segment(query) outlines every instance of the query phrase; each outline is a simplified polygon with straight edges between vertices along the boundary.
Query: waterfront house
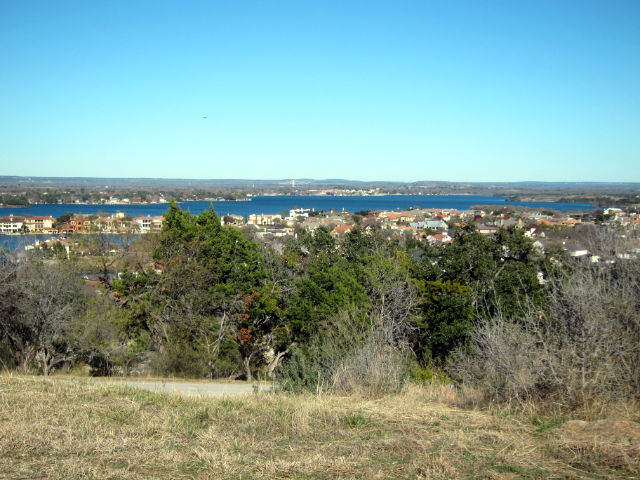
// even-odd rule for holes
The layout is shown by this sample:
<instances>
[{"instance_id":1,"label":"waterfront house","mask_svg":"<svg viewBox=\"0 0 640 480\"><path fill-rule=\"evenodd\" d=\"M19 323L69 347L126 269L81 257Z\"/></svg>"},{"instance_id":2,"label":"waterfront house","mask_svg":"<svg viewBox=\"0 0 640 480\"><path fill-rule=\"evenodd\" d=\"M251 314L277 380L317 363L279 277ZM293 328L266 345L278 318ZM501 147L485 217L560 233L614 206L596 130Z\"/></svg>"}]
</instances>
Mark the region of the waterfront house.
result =
<instances>
[{"instance_id":1,"label":"waterfront house","mask_svg":"<svg viewBox=\"0 0 640 480\"><path fill-rule=\"evenodd\" d=\"M452 242L452 238L446 233L442 234L425 235L423 238L427 240L431 245L439 245L448 244ZM421 237L422 239L422 234Z\"/></svg>"},{"instance_id":2,"label":"waterfront house","mask_svg":"<svg viewBox=\"0 0 640 480\"><path fill-rule=\"evenodd\" d=\"M51 233L56 232L53 227L55 222L55 218L51 216L28 216L24 218L24 226L27 232L32 233Z\"/></svg>"},{"instance_id":3,"label":"waterfront house","mask_svg":"<svg viewBox=\"0 0 640 480\"><path fill-rule=\"evenodd\" d=\"M476 227L478 228L478 232L483 235L493 235L498 232L499 228L495 226L487 225L483 224Z\"/></svg>"},{"instance_id":4,"label":"waterfront house","mask_svg":"<svg viewBox=\"0 0 640 480\"><path fill-rule=\"evenodd\" d=\"M75 215L69 219L69 223L73 228L74 232L88 232L91 230L91 226L92 222L87 215Z\"/></svg>"},{"instance_id":5,"label":"waterfront house","mask_svg":"<svg viewBox=\"0 0 640 480\"><path fill-rule=\"evenodd\" d=\"M428 221L414 222L409 223L409 226L421 229L429 228L434 229L448 229L447 223L442 220L426 220Z\"/></svg>"},{"instance_id":6,"label":"waterfront house","mask_svg":"<svg viewBox=\"0 0 640 480\"><path fill-rule=\"evenodd\" d=\"M10 234L21 233L23 229L24 221L23 217L16 217L11 214L7 217L0 218L0 233L6 234Z\"/></svg>"},{"instance_id":7,"label":"waterfront house","mask_svg":"<svg viewBox=\"0 0 640 480\"><path fill-rule=\"evenodd\" d=\"M250 214L247 219L247 224L252 225L273 225L282 221L282 216L279 214Z\"/></svg>"},{"instance_id":8,"label":"waterfront house","mask_svg":"<svg viewBox=\"0 0 640 480\"><path fill-rule=\"evenodd\" d=\"M160 232L162 228L164 217L162 216L149 216L151 215L144 216L140 215L134 219L133 224L137 232L141 233Z\"/></svg>"},{"instance_id":9,"label":"waterfront house","mask_svg":"<svg viewBox=\"0 0 640 480\"><path fill-rule=\"evenodd\" d=\"M232 214L227 214L221 217L221 224L224 225L243 225L244 223L244 218L242 215Z\"/></svg>"},{"instance_id":10,"label":"waterfront house","mask_svg":"<svg viewBox=\"0 0 640 480\"><path fill-rule=\"evenodd\" d=\"M60 230L60 234L65 235L70 235L74 233L75 233L75 225L73 225L69 222L67 222L62 224Z\"/></svg>"}]
</instances>

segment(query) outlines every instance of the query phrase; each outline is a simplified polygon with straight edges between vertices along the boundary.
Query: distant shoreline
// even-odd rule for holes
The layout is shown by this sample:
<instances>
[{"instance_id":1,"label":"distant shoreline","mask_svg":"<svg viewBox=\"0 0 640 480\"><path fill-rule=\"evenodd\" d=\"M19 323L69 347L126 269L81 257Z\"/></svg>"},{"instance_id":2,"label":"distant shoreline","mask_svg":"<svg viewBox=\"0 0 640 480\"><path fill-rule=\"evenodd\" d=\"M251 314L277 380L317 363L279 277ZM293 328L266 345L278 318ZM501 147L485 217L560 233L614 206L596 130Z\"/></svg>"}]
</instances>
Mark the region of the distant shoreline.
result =
<instances>
[{"instance_id":1,"label":"distant shoreline","mask_svg":"<svg viewBox=\"0 0 640 480\"><path fill-rule=\"evenodd\" d=\"M407 210L413 208L452 208L463 211L477 205L493 205L519 207L541 208L557 210L593 210L594 206L589 203L524 201L509 202L505 196L487 195L453 194L446 195L367 195L363 196L347 195L284 195L274 196L268 195L252 197L252 201L213 201L209 200L199 201L188 200L176 202L182 209L187 209L193 214L198 214L212 206L219 215L233 214L245 216L252 214L274 214L297 207L309 208L317 210L331 210L355 212L366 210ZM50 203L52 204L33 204L14 213L12 207L0 207L0 218L11 214L58 217L65 213L85 214L114 213L122 212L130 216L158 216L168 212L169 203L111 204Z\"/></svg>"}]
</instances>

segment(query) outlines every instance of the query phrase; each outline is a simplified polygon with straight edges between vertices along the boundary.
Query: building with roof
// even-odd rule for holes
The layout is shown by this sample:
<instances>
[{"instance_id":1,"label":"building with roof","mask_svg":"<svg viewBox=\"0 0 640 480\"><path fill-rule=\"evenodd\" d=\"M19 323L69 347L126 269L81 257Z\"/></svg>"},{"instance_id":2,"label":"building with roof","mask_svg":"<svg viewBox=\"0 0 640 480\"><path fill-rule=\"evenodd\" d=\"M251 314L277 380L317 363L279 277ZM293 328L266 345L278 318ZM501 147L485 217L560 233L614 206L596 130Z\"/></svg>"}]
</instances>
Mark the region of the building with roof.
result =
<instances>
[{"instance_id":1,"label":"building with roof","mask_svg":"<svg viewBox=\"0 0 640 480\"><path fill-rule=\"evenodd\" d=\"M11 214L7 217L0 218L0 233L5 234L14 234L23 232L24 221L23 217L16 217Z\"/></svg>"}]
</instances>

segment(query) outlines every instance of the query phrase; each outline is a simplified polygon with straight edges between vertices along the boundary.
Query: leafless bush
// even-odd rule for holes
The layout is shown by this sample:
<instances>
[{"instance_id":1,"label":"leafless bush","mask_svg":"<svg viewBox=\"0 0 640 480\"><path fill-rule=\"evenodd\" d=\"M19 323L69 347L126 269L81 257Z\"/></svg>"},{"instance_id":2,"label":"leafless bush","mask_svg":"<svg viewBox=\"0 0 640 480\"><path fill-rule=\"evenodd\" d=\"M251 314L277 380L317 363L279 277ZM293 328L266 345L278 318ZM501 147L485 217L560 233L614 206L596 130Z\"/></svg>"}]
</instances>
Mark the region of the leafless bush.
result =
<instances>
[{"instance_id":1,"label":"leafless bush","mask_svg":"<svg viewBox=\"0 0 640 480\"><path fill-rule=\"evenodd\" d=\"M537 351L537 343L534 336L521 325L509 322L501 317L477 325L473 333L470 351L456 351L449 368L451 373L461 379L463 383L480 389L487 398L522 402L535 392L538 376L542 366L541 358Z\"/></svg>"},{"instance_id":2,"label":"leafless bush","mask_svg":"<svg viewBox=\"0 0 640 480\"><path fill-rule=\"evenodd\" d=\"M580 230L579 237L589 252L604 259L628 256L630 252L640 247L640 230L618 226L596 226L590 225Z\"/></svg>"},{"instance_id":3,"label":"leafless bush","mask_svg":"<svg viewBox=\"0 0 640 480\"><path fill-rule=\"evenodd\" d=\"M402 387L407 376L411 355L409 350L389 342L384 333L373 327L368 333L363 344L342 359L333 370L330 379L330 388L332 392L347 394L355 392L361 392L373 395L398 391Z\"/></svg>"},{"instance_id":4,"label":"leafless bush","mask_svg":"<svg viewBox=\"0 0 640 480\"><path fill-rule=\"evenodd\" d=\"M338 356L330 373L329 385L331 392L348 393L360 391L373 395L400 390L407 376L412 355L407 338L411 328L411 318L417 303L417 296L406 275L402 273L397 261L382 262L369 270L367 286L372 303L372 307L366 327L358 332L348 332L343 338L360 340L351 344L345 355Z\"/></svg>"},{"instance_id":5,"label":"leafless bush","mask_svg":"<svg viewBox=\"0 0 640 480\"><path fill-rule=\"evenodd\" d=\"M363 316L363 312L344 310L327 322L328 333L319 337L318 341L303 349L294 350L291 357L279 373L277 379L282 388L295 391L306 390L317 392L329 392L341 394L360 393L367 395L376 395L399 390L408 375L410 361L413 355L403 337L394 338L390 335L392 331L401 331L398 325L398 319L385 316L388 322L374 313L370 316Z\"/></svg>"},{"instance_id":6,"label":"leafless bush","mask_svg":"<svg viewBox=\"0 0 640 480\"><path fill-rule=\"evenodd\" d=\"M474 329L470 349L457 352L450 365L451 372L466 384L481 390L486 398L504 401L524 402L528 400L540 400L551 401L563 407L573 408L606 401L640 398L640 264L636 261L620 261L607 267L579 266L566 274L553 280L550 286L547 308L544 312L529 308L517 319L507 319L501 316L484 321Z\"/></svg>"}]
</instances>

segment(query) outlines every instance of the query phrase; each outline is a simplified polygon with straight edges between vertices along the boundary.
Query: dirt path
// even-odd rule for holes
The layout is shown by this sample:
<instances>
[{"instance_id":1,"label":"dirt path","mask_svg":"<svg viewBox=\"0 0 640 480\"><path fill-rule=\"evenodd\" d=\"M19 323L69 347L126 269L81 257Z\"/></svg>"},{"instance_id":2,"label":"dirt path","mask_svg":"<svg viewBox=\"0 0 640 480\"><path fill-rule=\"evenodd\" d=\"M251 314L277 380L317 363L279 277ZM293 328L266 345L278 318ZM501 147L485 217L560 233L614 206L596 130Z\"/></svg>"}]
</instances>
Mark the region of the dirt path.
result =
<instances>
[{"instance_id":1,"label":"dirt path","mask_svg":"<svg viewBox=\"0 0 640 480\"><path fill-rule=\"evenodd\" d=\"M226 395L233 395L250 394L258 391L262 392L271 390L271 384L229 383L201 382L167 381L168 382L159 381L114 380L113 380L103 380L95 383L125 385L154 392L163 393L174 393L187 396L197 396L214 397Z\"/></svg>"}]
</instances>

